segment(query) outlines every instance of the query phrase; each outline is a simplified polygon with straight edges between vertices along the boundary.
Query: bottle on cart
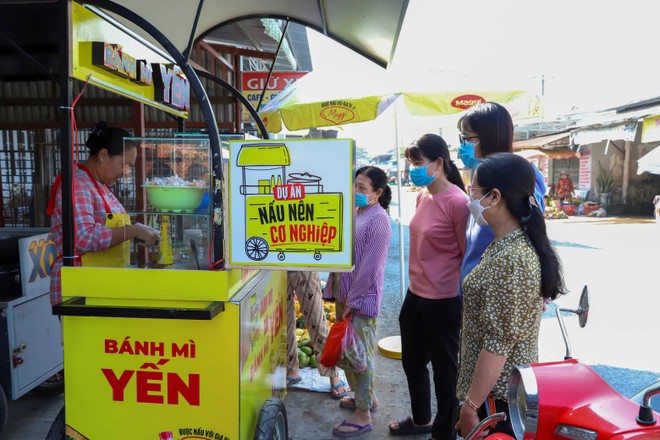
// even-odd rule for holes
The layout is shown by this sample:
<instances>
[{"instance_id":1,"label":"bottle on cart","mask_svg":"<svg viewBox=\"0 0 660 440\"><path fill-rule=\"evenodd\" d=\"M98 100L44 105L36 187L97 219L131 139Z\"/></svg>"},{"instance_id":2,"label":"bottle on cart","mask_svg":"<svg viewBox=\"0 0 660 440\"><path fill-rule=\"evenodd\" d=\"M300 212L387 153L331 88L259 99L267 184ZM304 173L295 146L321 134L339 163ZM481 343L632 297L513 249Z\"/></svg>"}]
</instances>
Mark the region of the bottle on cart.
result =
<instances>
[{"instance_id":1,"label":"bottle on cart","mask_svg":"<svg viewBox=\"0 0 660 440\"><path fill-rule=\"evenodd\" d=\"M158 265L169 265L173 264L173 254L171 236L171 230L170 215L163 215L161 219L160 226L159 254L158 261Z\"/></svg>"}]
</instances>

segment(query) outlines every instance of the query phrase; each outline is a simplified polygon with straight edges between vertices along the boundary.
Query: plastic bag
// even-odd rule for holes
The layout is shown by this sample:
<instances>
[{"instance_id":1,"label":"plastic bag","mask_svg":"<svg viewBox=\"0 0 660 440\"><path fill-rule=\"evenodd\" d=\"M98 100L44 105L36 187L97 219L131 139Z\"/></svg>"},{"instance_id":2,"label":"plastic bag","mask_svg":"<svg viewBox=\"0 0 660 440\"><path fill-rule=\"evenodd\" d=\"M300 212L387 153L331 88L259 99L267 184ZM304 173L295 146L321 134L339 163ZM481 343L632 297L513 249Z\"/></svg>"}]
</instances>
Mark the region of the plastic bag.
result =
<instances>
[{"instance_id":1,"label":"plastic bag","mask_svg":"<svg viewBox=\"0 0 660 440\"><path fill-rule=\"evenodd\" d=\"M350 323L350 316L343 321L336 323L331 327L325 343L324 348L318 361L325 367L330 368L335 367L342 353L342 342L346 334L346 331Z\"/></svg>"},{"instance_id":2,"label":"plastic bag","mask_svg":"<svg viewBox=\"0 0 660 440\"><path fill-rule=\"evenodd\" d=\"M346 330L346 335L342 343L342 350L340 358L337 364L341 368L345 370L354 371L359 373L367 370L367 351L363 342L358 335L353 324L349 323Z\"/></svg>"}]
</instances>

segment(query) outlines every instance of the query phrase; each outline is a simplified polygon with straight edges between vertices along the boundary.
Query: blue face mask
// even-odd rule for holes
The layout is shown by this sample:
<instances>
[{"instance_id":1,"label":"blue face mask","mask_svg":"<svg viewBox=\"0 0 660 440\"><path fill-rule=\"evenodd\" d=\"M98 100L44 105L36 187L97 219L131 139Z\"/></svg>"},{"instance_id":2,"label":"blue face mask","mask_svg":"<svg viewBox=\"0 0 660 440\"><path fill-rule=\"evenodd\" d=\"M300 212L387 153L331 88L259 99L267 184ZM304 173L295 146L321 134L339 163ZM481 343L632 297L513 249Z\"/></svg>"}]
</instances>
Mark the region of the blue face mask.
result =
<instances>
[{"instance_id":1,"label":"blue face mask","mask_svg":"<svg viewBox=\"0 0 660 440\"><path fill-rule=\"evenodd\" d=\"M369 206L368 200L368 196L369 195L357 192L355 194L355 205L358 207L365 207Z\"/></svg>"},{"instance_id":2,"label":"blue face mask","mask_svg":"<svg viewBox=\"0 0 660 440\"><path fill-rule=\"evenodd\" d=\"M475 143L468 141L466 141L460 145L458 149L458 155L461 160L465 166L469 168L474 169L479 165L480 159L474 157L474 153Z\"/></svg>"},{"instance_id":3,"label":"blue face mask","mask_svg":"<svg viewBox=\"0 0 660 440\"><path fill-rule=\"evenodd\" d=\"M428 175L427 172L428 165L424 166L415 166L411 167L410 172L410 177L414 185L421 187L427 186L431 184L435 179L435 173L431 176Z\"/></svg>"}]
</instances>

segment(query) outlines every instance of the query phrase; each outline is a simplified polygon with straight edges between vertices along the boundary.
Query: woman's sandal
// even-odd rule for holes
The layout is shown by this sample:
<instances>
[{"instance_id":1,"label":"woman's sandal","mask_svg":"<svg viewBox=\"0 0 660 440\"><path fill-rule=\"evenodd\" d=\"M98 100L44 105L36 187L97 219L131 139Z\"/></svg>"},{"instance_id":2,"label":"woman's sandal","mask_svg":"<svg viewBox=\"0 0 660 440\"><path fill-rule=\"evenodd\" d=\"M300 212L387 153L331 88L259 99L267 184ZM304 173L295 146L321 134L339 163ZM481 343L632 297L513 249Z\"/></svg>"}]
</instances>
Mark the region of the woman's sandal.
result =
<instances>
[{"instance_id":1,"label":"woman's sandal","mask_svg":"<svg viewBox=\"0 0 660 440\"><path fill-rule=\"evenodd\" d=\"M333 399L337 400L341 399L346 396L349 390L347 384L342 380L340 380L338 384L334 385L331 384L331 389L330 394ZM341 394L338 390L343 387L344 390Z\"/></svg>"},{"instance_id":2,"label":"woman's sandal","mask_svg":"<svg viewBox=\"0 0 660 440\"><path fill-rule=\"evenodd\" d=\"M340 400L339 405L342 408L347 409L354 410L356 409L356 405L355 398L353 397L345 397ZM370 408L370 412L374 413L378 411L378 405L374 405Z\"/></svg>"},{"instance_id":3,"label":"woman's sandal","mask_svg":"<svg viewBox=\"0 0 660 440\"><path fill-rule=\"evenodd\" d=\"M431 433L432 429L432 424L424 425L414 425L412 417L409 416L393 422L388 425L389 430L392 435L398 435L402 436L406 435L425 434ZM398 427L394 429L393 425L397 422Z\"/></svg>"},{"instance_id":4,"label":"woman's sandal","mask_svg":"<svg viewBox=\"0 0 660 440\"><path fill-rule=\"evenodd\" d=\"M303 377L299 376L294 378L292 377L288 377L286 378L287 382L287 386L290 386L301 382Z\"/></svg>"}]
</instances>

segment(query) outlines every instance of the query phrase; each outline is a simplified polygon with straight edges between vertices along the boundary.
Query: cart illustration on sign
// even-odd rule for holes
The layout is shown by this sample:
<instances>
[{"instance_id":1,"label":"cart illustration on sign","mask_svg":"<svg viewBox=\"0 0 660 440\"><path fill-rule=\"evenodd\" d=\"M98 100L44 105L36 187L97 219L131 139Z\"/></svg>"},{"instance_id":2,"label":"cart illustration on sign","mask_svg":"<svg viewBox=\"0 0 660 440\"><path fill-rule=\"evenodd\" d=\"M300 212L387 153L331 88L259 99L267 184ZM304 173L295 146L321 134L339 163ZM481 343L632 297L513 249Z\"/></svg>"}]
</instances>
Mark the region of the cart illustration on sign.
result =
<instances>
[{"instance_id":1,"label":"cart illustration on sign","mask_svg":"<svg viewBox=\"0 0 660 440\"><path fill-rule=\"evenodd\" d=\"M287 252L313 253L316 261L322 259L322 253L343 251L342 227L343 211L343 194L339 192L324 192L321 177L305 172L292 172L287 175L287 170L291 165L290 149L283 143L275 143L269 144L260 143L242 145L237 156L237 166L241 168L242 179L239 193L245 197L245 217L246 221L245 250L247 257L255 261L263 261L270 252L277 252L277 259L284 262Z\"/></svg>"}]
</instances>

